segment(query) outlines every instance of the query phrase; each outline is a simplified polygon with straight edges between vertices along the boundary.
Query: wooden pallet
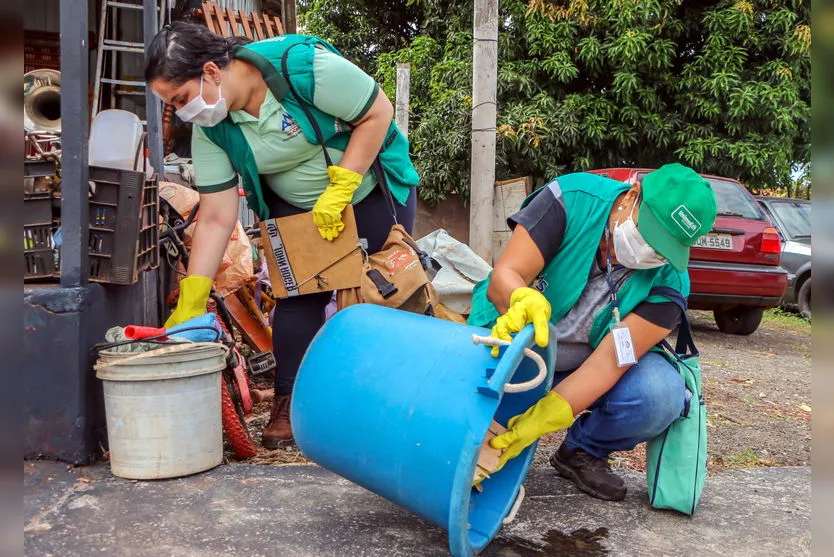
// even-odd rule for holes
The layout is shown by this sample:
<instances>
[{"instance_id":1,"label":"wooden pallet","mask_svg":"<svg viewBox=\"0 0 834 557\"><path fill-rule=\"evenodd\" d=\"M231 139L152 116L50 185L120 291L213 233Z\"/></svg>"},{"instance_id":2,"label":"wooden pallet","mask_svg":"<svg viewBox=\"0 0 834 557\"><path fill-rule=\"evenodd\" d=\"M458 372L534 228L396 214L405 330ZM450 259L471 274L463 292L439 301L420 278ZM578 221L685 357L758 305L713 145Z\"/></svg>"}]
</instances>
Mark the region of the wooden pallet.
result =
<instances>
[{"instance_id":1,"label":"wooden pallet","mask_svg":"<svg viewBox=\"0 0 834 557\"><path fill-rule=\"evenodd\" d=\"M239 36L244 36L255 41L261 40L284 34L284 29L279 17L256 12L247 13L242 10L235 11L231 8L222 8L215 2L202 2L202 8L198 11L204 18L205 23L209 30L224 37Z\"/></svg>"},{"instance_id":2,"label":"wooden pallet","mask_svg":"<svg viewBox=\"0 0 834 557\"><path fill-rule=\"evenodd\" d=\"M488 479L493 472L498 468L499 460L502 450L493 448L489 445L489 441L495 437L505 432L505 428L493 420L482 443L480 452L473 480L473 485L480 491L482 488L480 484L484 479Z\"/></svg>"}]
</instances>

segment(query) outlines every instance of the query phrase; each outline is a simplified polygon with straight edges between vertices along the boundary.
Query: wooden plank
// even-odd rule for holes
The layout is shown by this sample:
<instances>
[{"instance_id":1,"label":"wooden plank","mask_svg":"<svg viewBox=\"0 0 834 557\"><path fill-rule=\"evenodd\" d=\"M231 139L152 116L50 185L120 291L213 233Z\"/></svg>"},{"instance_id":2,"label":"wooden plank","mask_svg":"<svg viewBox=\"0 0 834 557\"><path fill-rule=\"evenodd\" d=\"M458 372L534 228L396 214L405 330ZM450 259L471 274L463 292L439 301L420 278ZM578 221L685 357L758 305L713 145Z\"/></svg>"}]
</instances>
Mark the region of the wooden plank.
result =
<instances>
[{"instance_id":1,"label":"wooden plank","mask_svg":"<svg viewBox=\"0 0 834 557\"><path fill-rule=\"evenodd\" d=\"M212 33L219 34L215 28L213 20L213 11L211 7L210 2L203 2L203 7L201 11L205 21L207 27Z\"/></svg>"},{"instance_id":2,"label":"wooden plank","mask_svg":"<svg viewBox=\"0 0 834 557\"><path fill-rule=\"evenodd\" d=\"M533 180L531 176L526 176L522 178L515 178L507 180L499 181L495 182L495 187L501 187L519 182L520 181L524 181L526 194L528 195L532 193Z\"/></svg>"},{"instance_id":3,"label":"wooden plank","mask_svg":"<svg viewBox=\"0 0 834 557\"><path fill-rule=\"evenodd\" d=\"M222 9L215 3L211 3L214 4L214 12L217 19L220 30L223 37L227 38L231 36L227 27L223 13Z\"/></svg>"},{"instance_id":4,"label":"wooden plank","mask_svg":"<svg viewBox=\"0 0 834 557\"><path fill-rule=\"evenodd\" d=\"M272 23L267 14L263 14L263 22L268 34L268 37L271 38L275 36L273 29Z\"/></svg>"},{"instance_id":5,"label":"wooden plank","mask_svg":"<svg viewBox=\"0 0 834 557\"><path fill-rule=\"evenodd\" d=\"M276 16L274 16L274 20L277 32L278 35L282 35L286 33L285 32L282 24L280 19Z\"/></svg>"},{"instance_id":6,"label":"wooden plank","mask_svg":"<svg viewBox=\"0 0 834 557\"><path fill-rule=\"evenodd\" d=\"M266 39L266 37L262 28L260 18L260 14L254 11L251 15L252 19L255 29L256 36L258 41Z\"/></svg>"},{"instance_id":7,"label":"wooden plank","mask_svg":"<svg viewBox=\"0 0 834 557\"><path fill-rule=\"evenodd\" d=\"M231 31L231 36L240 36L238 21L237 17L234 11L230 7L226 7L226 14L230 23Z\"/></svg>"},{"instance_id":8,"label":"wooden plank","mask_svg":"<svg viewBox=\"0 0 834 557\"><path fill-rule=\"evenodd\" d=\"M527 177L523 177L496 183L494 190L492 233L492 252L496 261L500 258L512 234L507 222L507 218L517 212L520 208L527 195L527 189L530 181Z\"/></svg>"},{"instance_id":9,"label":"wooden plank","mask_svg":"<svg viewBox=\"0 0 834 557\"><path fill-rule=\"evenodd\" d=\"M253 38L252 30L249 21L249 16L243 10L239 10L238 14L244 31L245 36L250 39L254 39Z\"/></svg>"},{"instance_id":10,"label":"wooden plank","mask_svg":"<svg viewBox=\"0 0 834 557\"><path fill-rule=\"evenodd\" d=\"M487 433L483 439L480 452L473 479L473 484L477 485L482 481L489 478L492 473L498 468L501 450L492 448L489 444L490 440L506 431L505 428L493 420L488 429Z\"/></svg>"}]
</instances>

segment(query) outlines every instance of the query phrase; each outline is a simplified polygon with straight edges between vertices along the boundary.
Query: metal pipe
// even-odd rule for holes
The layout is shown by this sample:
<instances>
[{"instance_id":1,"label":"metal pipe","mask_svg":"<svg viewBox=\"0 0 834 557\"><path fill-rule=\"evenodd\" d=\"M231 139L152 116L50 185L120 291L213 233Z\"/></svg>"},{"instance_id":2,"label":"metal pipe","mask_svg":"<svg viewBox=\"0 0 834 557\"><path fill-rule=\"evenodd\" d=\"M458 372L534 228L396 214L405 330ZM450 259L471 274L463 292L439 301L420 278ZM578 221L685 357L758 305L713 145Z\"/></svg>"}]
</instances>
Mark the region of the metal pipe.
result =
<instances>
[{"instance_id":1,"label":"metal pipe","mask_svg":"<svg viewBox=\"0 0 834 557\"><path fill-rule=\"evenodd\" d=\"M151 91L150 84L146 84L145 90L146 94L146 122L149 162L162 179L164 172L164 160L162 134L162 103ZM152 40L159 30L158 10L159 6L159 0L143 0L144 7L143 14L145 53L147 53Z\"/></svg>"}]
</instances>

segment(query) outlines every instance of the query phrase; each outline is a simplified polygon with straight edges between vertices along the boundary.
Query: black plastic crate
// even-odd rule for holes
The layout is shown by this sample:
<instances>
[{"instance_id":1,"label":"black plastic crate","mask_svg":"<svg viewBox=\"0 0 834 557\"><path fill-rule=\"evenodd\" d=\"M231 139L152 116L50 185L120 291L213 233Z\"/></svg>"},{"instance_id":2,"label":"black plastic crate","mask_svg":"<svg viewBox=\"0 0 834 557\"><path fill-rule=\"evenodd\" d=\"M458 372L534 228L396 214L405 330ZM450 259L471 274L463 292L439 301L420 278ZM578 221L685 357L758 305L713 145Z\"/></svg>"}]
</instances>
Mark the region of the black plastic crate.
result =
<instances>
[{"instance_id":1,"label":"black plastic crate","mask_svg":"<svg viewBox=\"0 0 834 557\"><path fill-rule=\"evenodd\" d=\"M23 223L25 226L32 225L52 224L52 194L49 192L42 193L24 194L24 208Z\"/></svg>"},{"instance_id":2,"label":"black plastic crate","mask_svg":"<svg viewBox=\"0 0 834 557\"><path fill-rule=\"evenodd\" d=\"M25 225L24 228L23 242L24 252L40 249L54 249L53 232L51 223L41 225Z\"/></svg>"},{"instance_id":3,"label":"black plastic crate","mask_svg":"<svg viewBox=\"0 0 834 557\"><path fill-rule=\"evenodd\" d=\"M51 278L55 276L57 271L55 262L56 254L53 249L39 249L24 252L25 267L24 270L24 281L35 279Z\"/></svg>"},{"instance_id":4,"label":"black plastic crate","mask_svg":"<svg viewBox=\"0 0 834 557\"><path fill-rule=\"evenodd\" d=\"M25 225L23 237L25 268L24 266L24 281L53 277L57 271L55 259L56 255L54 247L52 224L43 224L41 225Z\"/></svg>"},{"instance_id":5,"label":"black plastic crate","mask_svg":"<svg viewBox=\"0 0 834 557\"><path fill-rule=\"evenodd\" d=\"M23 234L24 264L24 282L34 279L52 278L56 273L56 269L52 219L52 195L49 191L44 193L24 194Z\"/></svg>"},{"instance_id":6,"label":"black plastic crate","mask_svg":"<svg viewBox=\"0 0 834 557\"><path fill-rule=\"evenodd\" d=\"M95 192L89 203L89 280L117 284L132 284L138 281L139 273L159 266L158 237L158 181L156 175L150 180L141 172L90 166L89 178L95 185Z\"/></svg>"}]
</instances>

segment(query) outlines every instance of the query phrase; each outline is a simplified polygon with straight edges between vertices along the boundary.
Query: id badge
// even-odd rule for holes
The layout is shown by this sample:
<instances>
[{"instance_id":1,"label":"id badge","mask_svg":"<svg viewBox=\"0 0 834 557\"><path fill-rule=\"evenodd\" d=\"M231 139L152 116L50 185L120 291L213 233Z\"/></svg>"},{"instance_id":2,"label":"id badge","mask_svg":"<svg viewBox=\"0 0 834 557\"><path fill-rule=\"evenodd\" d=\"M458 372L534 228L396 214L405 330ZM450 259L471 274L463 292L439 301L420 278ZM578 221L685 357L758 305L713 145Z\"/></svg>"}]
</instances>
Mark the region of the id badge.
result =
<instances>
[{"instance_id":1,"label":"id badge","mask_svg":"<svg viewBox=\"0 0 834 557\"><path fill-rule=\"evenodd\" d=\"M611 332L614 340L617 363L618 367L623 367L637 363L631 335L628 326L621 322L612 326Z\"/></svg>"}]
</instances>

